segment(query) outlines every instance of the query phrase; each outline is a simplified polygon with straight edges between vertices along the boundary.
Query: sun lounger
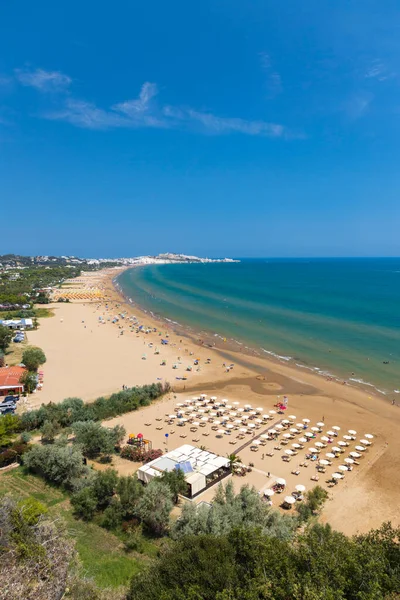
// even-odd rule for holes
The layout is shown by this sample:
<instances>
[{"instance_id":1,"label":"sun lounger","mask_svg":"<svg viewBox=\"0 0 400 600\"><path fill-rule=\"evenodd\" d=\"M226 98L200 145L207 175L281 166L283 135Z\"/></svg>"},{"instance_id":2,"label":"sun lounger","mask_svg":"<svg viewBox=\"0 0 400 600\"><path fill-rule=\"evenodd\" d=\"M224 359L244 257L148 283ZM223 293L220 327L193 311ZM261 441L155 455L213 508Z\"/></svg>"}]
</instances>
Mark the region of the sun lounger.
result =
<instances>
[{"instance_id":1,"label":"sun lounger","mask_svg":"<svg viewBox=\"0 0 400 600\"><path fill-rule=\"evenodd\" d=\"M265 454L270 457L274 456L274 452L272 451L269 452Z\"/></svg>"},{"instance_id":2,"label":"sun lounger","mask_svg":"<svg viewBox=\"0 0 400 600\"><path fill-rule=\"evenodd\" d=\"M298 470L293 470L292 472L291 470L291 474L298 476L300 473L300 471Z\"/></svg>"}]
</instances>

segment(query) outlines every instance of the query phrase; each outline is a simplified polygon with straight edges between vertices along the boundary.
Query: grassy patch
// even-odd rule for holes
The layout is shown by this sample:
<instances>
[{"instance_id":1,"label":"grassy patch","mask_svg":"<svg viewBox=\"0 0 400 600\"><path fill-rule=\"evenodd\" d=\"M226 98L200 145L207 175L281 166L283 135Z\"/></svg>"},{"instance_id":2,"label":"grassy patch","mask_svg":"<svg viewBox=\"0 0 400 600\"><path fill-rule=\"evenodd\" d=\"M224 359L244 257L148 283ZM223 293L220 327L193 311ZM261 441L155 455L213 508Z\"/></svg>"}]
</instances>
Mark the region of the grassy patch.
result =
<instances>
[{"instance_id":1,"label":"grassy patch","mask_svg":"<svg viewBox=\"0 0 400 600\"><path fill-rule=\"evenodd\" d=\"M54 315L54 310L52 309L41 307L40 308L36 307L35 308L35 316L38 318L44 318L53 317Z\"/></svg>"},{"instance_id":2,"label":"grassy patch","mask_svg":"<svg viewBox=\"0 0 400 600\"><path fill-rule=\"evenodd\" d=\"M16 343L12 341L5 354L6 361L8 365L13 366L20 364L22 360L22 355L27 346L29 345L26 338L23 342Z\"/></svg>"},{"instance_id":3,"label":"grassy patch","mask_svg":"<svg viewBox=\"0 0 400 600\"><path fill-rule=\"evenodd\" d=\"M70 510L63 510L61 513L67 524L69 534L75 541L85 575L94 579L100 587L117 587L127 585L133 575L139 572L145 563L141 560L126 554L123 549L120 540L113 534L93 523L88 523L75 519Z\"/></svg>"},{"instance_id":4,"label":"grassy patch","mask_svg":"<svg viewBox=\"0 0 400 600\"><path fill-rule=\"evenodd\" d=\"M69 536L74 539L84 573L88 577L92 577L101 588L127 586L131 577L140 571L148 562L148 556L156 556L157 546L149 540L144 540L144 556L125 553L122 542L117 536L94 523L89 523L76 519L72 512L67 494L59 489L47 484L40 478L26 473L23 468L20 467L11 471L0 474L0 496L11 493L18 498L24 498L32 496L46 505L54 516L61 516L66 523Z\"/></svg>"}]
</instances>

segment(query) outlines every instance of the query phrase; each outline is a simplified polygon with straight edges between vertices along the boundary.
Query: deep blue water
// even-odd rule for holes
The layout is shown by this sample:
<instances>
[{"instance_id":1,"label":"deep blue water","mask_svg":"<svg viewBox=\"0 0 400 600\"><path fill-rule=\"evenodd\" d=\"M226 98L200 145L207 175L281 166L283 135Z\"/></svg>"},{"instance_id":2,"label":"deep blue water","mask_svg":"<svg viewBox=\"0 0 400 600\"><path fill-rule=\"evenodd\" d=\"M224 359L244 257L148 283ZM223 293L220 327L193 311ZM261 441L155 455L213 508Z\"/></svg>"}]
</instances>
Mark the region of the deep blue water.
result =
<instances>
[{"instance_id":1,"label":"deep blue water","mask_svg":"<svg viewBox=\"0 0 400 600\"><path fill-rule=\"evenodd\" d=\"M274 353L286 360L326 371L336 375L370 382L382 390L392 392L400 389L400 259L265 259L243 260L239 263L186 264L178 265L150 265L129 270L119 275L118 282L125 294L140 305L162 316L199 330L203 330L236 340L260 350Z\"/></svg>"}]
</instances>

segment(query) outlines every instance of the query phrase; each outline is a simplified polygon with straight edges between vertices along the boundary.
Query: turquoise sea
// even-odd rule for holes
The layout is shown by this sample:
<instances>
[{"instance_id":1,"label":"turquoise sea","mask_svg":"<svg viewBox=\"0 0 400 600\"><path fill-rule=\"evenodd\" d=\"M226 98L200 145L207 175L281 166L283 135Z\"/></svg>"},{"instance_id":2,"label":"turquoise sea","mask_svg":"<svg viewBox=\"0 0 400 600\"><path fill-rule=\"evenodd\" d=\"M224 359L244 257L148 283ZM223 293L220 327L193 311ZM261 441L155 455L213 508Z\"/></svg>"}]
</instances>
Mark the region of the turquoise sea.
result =
<instances>
[{"instance_id":1,"label":"turquoise sea","mask_svg":"<svg viewBox=\"0 0 400 600\"><path fill-rule=\"evenodd\" d=\"M240 263L180 264L142 266L123 272L118 278L118 283L125 295L144 308L170 320L197 330L232 339L257 350L261 353L270 353L284 361L374 386L392 397L400 391L400 258L385 259L242 259Z\"/></svg>"}]
</instances>

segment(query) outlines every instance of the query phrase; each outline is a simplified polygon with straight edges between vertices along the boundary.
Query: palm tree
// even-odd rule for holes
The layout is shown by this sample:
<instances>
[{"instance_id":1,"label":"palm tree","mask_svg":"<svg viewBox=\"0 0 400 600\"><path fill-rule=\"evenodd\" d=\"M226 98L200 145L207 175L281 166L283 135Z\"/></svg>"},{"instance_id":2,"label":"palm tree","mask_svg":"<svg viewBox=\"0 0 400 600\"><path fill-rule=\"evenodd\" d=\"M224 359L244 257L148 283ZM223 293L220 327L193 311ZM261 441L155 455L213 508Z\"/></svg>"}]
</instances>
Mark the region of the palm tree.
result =
<instances>
[{"instance_id":1,"label":"palm tree","mask_svg":"<svg viewBox=\"0 0 400 600\"><path fill-rule=\"evenodd\" d=\"M229 455L227 455L227 458L229 459L230 465L230 469L232 473L234 469L234 466L242 462L240 457L237 454L233 453Z\"/></svg>"}]
</instances>

